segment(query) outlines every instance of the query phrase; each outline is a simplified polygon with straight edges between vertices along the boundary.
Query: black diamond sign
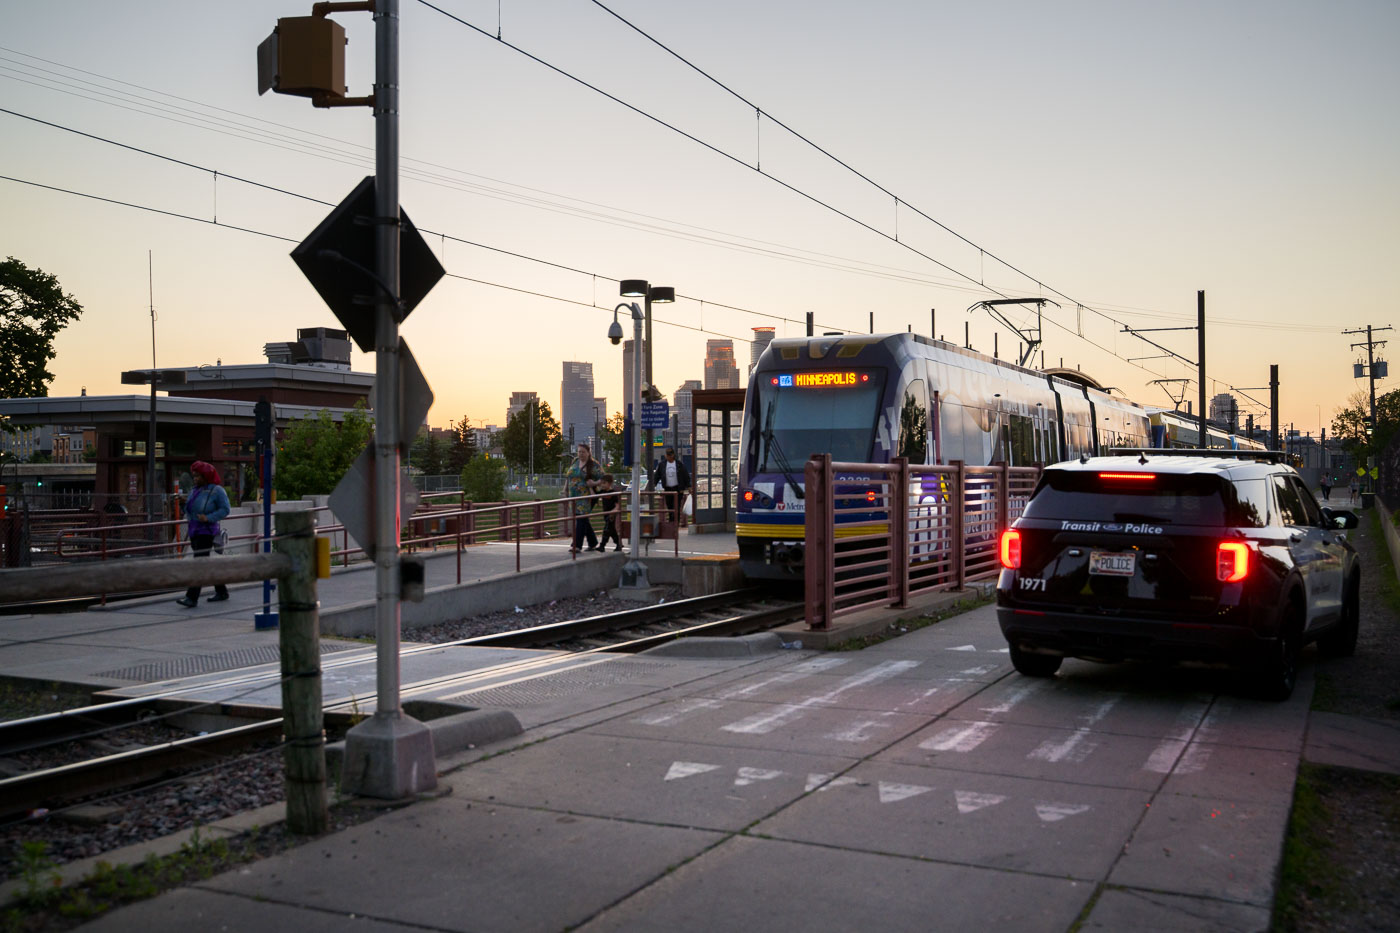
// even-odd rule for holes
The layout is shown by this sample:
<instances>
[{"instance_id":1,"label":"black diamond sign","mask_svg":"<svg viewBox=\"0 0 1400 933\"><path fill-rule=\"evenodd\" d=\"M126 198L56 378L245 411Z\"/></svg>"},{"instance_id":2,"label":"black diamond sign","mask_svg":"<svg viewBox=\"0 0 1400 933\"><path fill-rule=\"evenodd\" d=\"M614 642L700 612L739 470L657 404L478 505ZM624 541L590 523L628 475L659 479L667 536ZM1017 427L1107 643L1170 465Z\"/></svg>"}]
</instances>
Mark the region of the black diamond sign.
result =
<instances>
[{"instance_id":1,"label":"black diamond sign","mask_svg":"<svg viewBox=\"0 0 1400 933\"><path fill-rule=\"evenodd\" d=\"M374 177L366 177L315 229L290 255L363 352L375 351L375 303L384 291L373 275L375 260L374 234L376 223L374 207ZM446 273L419 232L401 208L400 281L400 304L397 317L400 323Z\"/></svg>"}]
</instances>

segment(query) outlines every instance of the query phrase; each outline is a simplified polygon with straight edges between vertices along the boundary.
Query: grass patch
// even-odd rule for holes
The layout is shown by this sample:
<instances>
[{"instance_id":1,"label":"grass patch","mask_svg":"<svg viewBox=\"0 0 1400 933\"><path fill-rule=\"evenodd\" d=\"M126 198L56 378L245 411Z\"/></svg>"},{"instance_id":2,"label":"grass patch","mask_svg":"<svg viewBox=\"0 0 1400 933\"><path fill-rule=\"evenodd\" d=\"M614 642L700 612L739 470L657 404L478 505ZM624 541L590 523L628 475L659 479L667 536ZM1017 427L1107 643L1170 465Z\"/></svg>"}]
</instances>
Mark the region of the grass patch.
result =
<instances>
[{"instance_id":1,"label":"grass patch","mask_svg":"<svg viewBox=\"0 0 1400 933\"><path fill-rule=\"evenodd\" d=\"M1296 930L1304 916L1316 912L1325 904L1335 901L1343 889L1344 867L1332 858L1331 843L1326 831L1328 816L1321 789L1326 782L1326 774L1317 766L1305 762L1300 765L1289 826L1285 841L1271 929L1280 933Z\"/></svg>"},{"instance_id":2,"label":"grass patch","mask_svg":"<svg viewBox=\"0 0 1400 933\"><path fill-rule=\"evenodd\" d=\"M827 651L857 651L935 624L944 620L993 603L995 599L994 593L986 596L974 595L979 591L973 590L970 595L960 599L952 605L929 615L893 622L885 631L878 634L854 638L829 647Z\"/></svg>"}]
</instances>

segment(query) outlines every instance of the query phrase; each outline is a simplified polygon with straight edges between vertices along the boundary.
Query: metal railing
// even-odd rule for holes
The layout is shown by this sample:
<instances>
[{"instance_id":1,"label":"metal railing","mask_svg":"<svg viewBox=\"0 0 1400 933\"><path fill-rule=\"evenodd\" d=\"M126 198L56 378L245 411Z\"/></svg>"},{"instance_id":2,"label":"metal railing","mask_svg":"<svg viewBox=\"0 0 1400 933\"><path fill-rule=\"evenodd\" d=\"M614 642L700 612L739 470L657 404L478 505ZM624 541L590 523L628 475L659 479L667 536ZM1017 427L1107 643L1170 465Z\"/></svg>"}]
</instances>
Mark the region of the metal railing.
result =
<instances>
[{"instance_id":1,"label":"metal railing","mask_svg":"<svg viewBox=\"0 0 1400 933\"><path fill-rule=\"evenodd\" d=\"M968 582L995 577L999 570L997 544L999 533L1021 514L1040 475L1041 467L967 466L957 460L947 465L911 466L902 457L890 464L833 463L828 455L815 455L805 466L805 589L808 627L825 630L836 617L875 607L906 606L911 595L934 591L962 589Z\"/></svg>"},{"instance_id":2,"label":"metal railing","mask_svg":"<svg viewBox=\"0 0 1400 933\"><path fill-rule=\"evenodd\" d=\"M459 492L423 495L416 511L403 520L400 545L409 551L451 548L456 552L456 581L462 583L462 554L465 548L484 543L515 543L517 573L521 570L522 541L573 536L577 517L588 517L601 535L603 511L583 512L583 505L617 494L623 500L613 513L622 537L628 537L629 518L626 489L586 496L524 501L472 502ZM187 556L186 520L182 518L132 522L125 519L140 517L123 515L119 524L99 513L80 525L72 524L74 516L72 512L61 514L62 521L44 538L53 545L44 552L52 564L142 557ZM687 522L678 502L672 505L661 491L641 492L643 541L674 539L675 556L679 556L679 531ZM315 506L302 510L320 519L319 533L333 540L332 561L343 566L368 557L343 524L326 521L331 517L329 506ZM256 531L228 536L222 548L227 554L262 551L261 515L238 513L224 521L252 521Z\"/></svg>"}]
</instances>

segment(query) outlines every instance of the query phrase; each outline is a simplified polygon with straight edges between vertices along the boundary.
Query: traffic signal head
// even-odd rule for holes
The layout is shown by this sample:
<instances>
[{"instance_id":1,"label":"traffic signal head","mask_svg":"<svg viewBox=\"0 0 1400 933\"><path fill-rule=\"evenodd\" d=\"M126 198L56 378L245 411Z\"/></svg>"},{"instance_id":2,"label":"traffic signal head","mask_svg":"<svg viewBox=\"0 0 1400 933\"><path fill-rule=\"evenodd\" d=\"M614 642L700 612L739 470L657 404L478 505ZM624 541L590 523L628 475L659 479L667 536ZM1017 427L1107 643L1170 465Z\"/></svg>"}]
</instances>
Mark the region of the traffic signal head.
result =
<instances>
[{"instance_id":1,"label":"traffic signal head","mask_svg":"<svg viewBox=\"0 0 1400 933\"><path fill-rule=\"evenodd\" d=\"M1364 430L1367 436L1372 436L1374 432L1374 418L1368 415L1363 417Z\"/></svg>"}]
</instances>

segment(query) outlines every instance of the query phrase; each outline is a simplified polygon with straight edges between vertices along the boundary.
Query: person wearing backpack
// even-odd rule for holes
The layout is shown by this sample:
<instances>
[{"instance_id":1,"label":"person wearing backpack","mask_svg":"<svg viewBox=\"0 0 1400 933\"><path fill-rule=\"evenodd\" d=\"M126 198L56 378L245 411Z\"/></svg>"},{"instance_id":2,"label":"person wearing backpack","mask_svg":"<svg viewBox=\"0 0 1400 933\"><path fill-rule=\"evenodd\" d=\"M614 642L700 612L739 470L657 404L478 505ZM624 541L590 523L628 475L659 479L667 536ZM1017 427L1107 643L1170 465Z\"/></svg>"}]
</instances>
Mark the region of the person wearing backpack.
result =
<instances>
[{"instance_id":1,"label":"person wearing backpack","mask_svg":"<svg viewBox=\"0 0 1400 933\"><path fill-rule=\"evenodd\" d=\"M221 533L221 522L230 512L229 498L220 483L219 473L213 465L204 461L196 461L190 468L196 486L186 503L186 513L188 521L188 537L194 558L207 557ZM188 609L197 606L201 586L190 586L184 597L175 601ZM215 584L215 594L208 598L208 602L226 601L230 597L225 584Z\"/></svg>"}]
</instances>

